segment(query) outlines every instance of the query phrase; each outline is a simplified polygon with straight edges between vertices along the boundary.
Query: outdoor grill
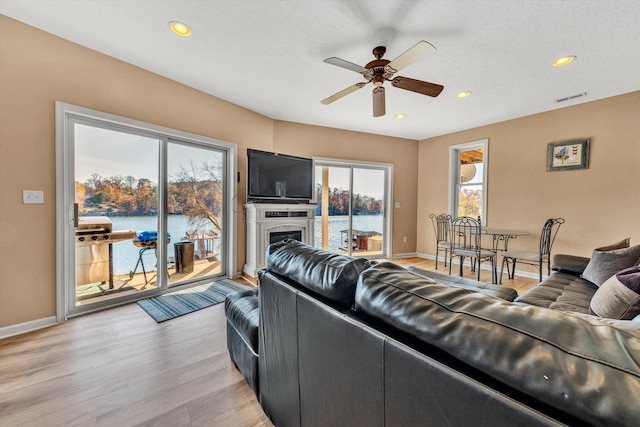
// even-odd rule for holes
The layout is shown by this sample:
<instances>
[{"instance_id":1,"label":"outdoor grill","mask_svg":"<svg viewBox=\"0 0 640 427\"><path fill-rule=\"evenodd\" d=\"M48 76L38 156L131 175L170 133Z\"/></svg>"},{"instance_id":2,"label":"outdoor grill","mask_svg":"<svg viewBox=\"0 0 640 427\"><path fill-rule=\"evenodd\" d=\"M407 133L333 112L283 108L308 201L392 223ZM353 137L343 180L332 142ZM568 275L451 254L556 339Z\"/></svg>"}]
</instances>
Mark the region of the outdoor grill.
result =
<instances>
[{"instance_id":1,"label":"outdoor grill","mask_svg":"<svg viewBox=\"0 0 640 427\"><path fill-rule=\"evenodd\" d=\"M139 255L138 260L135 266L134 270L129 273L131 279L137 271L139 265L141 265L146 285L148 281L144 264L143 255L146 251L151 249L155 250L157 247L157 231L148 230L150 231L142 231L137 233L136 237L133 241L134 245L139 248ZM167 231L167 242L169 244L171 235Z\"/></svg>"},{"instance_id":2,"label":"outdoor grill","mask_svg":"<svg viewBox=\"0 0 640 427\"><path fill-rule=\"evenodd\" d=\"M113 289L113 262L112 243L135 238L137 233L133 230L112 230L112 222L108 217L103 216L79 217L75 232L76 256L76 286L94 283L109 282L109 288Z\"/></svg>"}]
</instances>

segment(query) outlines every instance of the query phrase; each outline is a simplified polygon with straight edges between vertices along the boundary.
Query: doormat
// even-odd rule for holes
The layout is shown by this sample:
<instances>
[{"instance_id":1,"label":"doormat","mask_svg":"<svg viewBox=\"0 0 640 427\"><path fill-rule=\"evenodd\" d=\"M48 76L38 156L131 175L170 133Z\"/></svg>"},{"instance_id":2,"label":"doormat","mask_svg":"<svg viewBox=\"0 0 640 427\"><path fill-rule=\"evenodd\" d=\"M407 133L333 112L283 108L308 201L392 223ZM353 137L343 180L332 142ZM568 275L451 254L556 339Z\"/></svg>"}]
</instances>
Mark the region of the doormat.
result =
<instances>
[{"instance_id":1,"label":"doormat","mask_svg":"<svg viewBox=\"0 0 640 427\"><path fill-rule=\"evenodd\" d=\"M253 288L228 279L223 279L218 281L188 288L165 294L159 296L138 301L137 304L158 323L159 323L212 306L224 301L228 294Z\"/></svg>"}]
</instances>

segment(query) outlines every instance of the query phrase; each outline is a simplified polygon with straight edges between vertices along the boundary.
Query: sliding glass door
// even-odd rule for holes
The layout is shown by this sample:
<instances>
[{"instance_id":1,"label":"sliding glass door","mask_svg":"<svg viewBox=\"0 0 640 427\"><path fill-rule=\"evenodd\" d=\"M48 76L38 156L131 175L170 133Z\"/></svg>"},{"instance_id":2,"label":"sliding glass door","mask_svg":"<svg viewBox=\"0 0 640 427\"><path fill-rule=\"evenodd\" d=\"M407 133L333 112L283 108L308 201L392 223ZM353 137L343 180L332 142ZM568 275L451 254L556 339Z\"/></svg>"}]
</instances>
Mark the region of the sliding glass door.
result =
<instances>
[{"instance_id":1,"label":"sliding glass door","mask_svg":"<svg viewBox=\"0 0 640 427\"><path fill-rule=\"evenodd\" d=\"M168 249L169 265L173 273L169 279L169 285L175 285L191 280L221 273L221 267L224 263L225 254L220 245L226 231L223 227L225 221L223 205L224 196L225 154L220 150L187 144L183 142L171 140L168 146L168 206L167 228L173 239Z\"/></svg>"},{"instance_id":2,"label":"sliding glass door","mask_svg":"<svg viewBox=\"0 0 640 427\"><path fill-rule=\"evenodd\" d=\"M316 159L315 164L315 180L317 209L314 246L340 254L374 257L389 256L389 243L390 217L386 214L389 212L391 165L346 162L334 160L324 160Z\"/></svg>"},{"instance_id":3,"label":"sliding glass door","mask_svg":"<svg viewBox=\"0 0 640 427\"><path fill-rule=\"evenodd\" d=\"M123 295L156 288L158 284L156 269L156 257L157 237L144 242L138 239L138 232L152 233L158 230L159 201L158 196L160 139L102 127L95 123L77 121L73 123L75 211L74 225L75 231L75 282L72 289L75 296L74 305L83 305Z\"/></svg>"},{"instance_id":4,"label":"sliding glass door","mask_svg":"<svg viewBox=\"0 0 640 427\"><path fill-rule=\"evenodd\" d=\"M161 293L174 286L198 283L232 274L233 243L228 231L233 229L233 217L230 213L230 195L235 193L234 166L236 153L234 145L76 107L60 104L58 126L62 128L58 144L58 221L61 274L58 281L59 306L67 316Z\"/></svg>"}]
</instances>

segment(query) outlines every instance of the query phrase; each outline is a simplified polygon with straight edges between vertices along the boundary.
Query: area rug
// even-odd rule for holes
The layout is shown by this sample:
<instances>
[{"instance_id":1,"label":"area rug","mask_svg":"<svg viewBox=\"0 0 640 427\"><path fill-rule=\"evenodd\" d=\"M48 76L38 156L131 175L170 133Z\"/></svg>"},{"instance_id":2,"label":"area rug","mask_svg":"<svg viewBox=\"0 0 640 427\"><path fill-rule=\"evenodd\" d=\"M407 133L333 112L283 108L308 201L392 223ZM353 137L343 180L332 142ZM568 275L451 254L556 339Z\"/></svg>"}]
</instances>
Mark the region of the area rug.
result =
<instances>
[{"instance_id":1,"label":"area rug","mask_svg":"<svg viewBox=\"0 0 640 427\"><path fill-rule=\"evenodd\" d=\"M160 296L138 301L138 305L158 323L162 322L209 307L224 301L226 296L231 293L242 290L251 289L251 287L238 283L228 279L223 279L218 281L192 287L169 293Z\"/></svg>"}]
</instances>

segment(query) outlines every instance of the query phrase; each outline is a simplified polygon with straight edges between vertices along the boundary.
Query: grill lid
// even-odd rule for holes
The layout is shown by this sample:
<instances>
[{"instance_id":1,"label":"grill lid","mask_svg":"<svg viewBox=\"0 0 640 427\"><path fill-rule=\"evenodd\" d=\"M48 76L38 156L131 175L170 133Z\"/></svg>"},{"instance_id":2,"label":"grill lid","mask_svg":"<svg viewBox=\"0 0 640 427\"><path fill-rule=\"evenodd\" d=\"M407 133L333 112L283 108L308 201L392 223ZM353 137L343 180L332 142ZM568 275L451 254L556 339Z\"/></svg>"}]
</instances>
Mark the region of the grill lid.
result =
<instances>
[{"instance_id":1,"label":"grill lid","mask_svg":"<svg viewBox=\"0 0 640 427\"><path fill-rule=\"evenodd\" d=\"M78 217L78 225L76 229L77 233L87 234L94 233L110 233L112 230L112 222L108 217L104 216L93 216L89 217Z\"/></svg>"}]
</instances>

